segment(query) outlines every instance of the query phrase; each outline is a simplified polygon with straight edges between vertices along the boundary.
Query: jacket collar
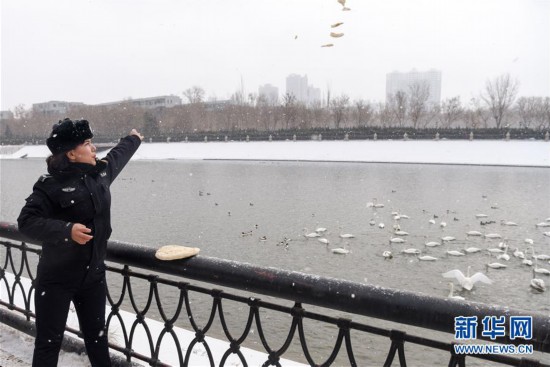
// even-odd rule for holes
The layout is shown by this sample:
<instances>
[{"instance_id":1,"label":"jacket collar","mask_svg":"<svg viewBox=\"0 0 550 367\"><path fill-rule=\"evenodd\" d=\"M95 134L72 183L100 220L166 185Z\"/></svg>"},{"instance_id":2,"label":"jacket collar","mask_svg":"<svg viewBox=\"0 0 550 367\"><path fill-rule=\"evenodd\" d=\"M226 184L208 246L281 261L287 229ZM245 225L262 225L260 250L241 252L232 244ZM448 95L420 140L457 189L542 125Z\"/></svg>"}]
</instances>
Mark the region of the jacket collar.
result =
<instances>
[{"instance_id":1,"label":"jacket collar","mask_svg":"<svg viewBox=\"0 0 550 367\"><path fill-rule=\"evenodd\" d=\"M69 165L63 169L51 172L52 176L62 179L67 179L77 177L86 174L92 175L96 175L107 168L107 162L103 160L96 160L96 165L85 163L69 163Z\"/></svg>"}]
</instances>

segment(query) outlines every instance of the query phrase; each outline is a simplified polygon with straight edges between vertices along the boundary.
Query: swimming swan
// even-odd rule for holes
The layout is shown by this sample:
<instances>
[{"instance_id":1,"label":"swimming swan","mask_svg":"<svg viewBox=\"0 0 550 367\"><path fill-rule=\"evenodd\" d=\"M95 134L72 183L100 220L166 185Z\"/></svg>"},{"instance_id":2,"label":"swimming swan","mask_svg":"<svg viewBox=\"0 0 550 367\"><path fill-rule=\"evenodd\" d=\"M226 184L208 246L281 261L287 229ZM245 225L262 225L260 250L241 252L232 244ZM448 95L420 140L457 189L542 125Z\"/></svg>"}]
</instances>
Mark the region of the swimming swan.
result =
<instances>
[{"instance_id":1,"label":"swimming swan","mask_svg":"<svg viewBox=\"0 0 550 367\"><path fill-rule=\"evenodd\" d=\"M533 277L530 282L530 286L536 290L540 292L544 292L546 287L545 288L545 283L543 279L537 278L535 277L535 273L533 270Z\"/></svg>"}]
</instances>

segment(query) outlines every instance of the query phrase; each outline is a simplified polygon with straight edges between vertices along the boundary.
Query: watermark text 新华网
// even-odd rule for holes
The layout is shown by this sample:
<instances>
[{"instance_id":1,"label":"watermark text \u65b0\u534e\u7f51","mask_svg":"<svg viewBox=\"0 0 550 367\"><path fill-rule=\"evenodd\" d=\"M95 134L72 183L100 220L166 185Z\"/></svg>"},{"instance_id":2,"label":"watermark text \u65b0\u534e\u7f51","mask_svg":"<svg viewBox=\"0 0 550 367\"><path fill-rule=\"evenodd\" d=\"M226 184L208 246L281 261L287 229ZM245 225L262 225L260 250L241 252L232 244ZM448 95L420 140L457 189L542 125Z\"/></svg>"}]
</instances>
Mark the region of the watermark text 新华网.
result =
<instances>
[{"instance_id":1,"label":"watermark text \u65b0\u534e\u7f51","mask_svg":"<svg viewBox=\"0 0 550 367\"><path fill-rule=\"evenodd\" d=\"M493 340L493 341L500 337L505 337L507 329L510 340L521 339L528 340L532 339L532 316L510 316L507 325L505 316L485 316L482 320L482 327L481 336ZM454 349L456 354L533 354L533 346L529 344L455 344ZM455 339L463 341L477 339L478 324L478 320L477 316L459 316L455 318Z\"/></svg>"}]
</instances>

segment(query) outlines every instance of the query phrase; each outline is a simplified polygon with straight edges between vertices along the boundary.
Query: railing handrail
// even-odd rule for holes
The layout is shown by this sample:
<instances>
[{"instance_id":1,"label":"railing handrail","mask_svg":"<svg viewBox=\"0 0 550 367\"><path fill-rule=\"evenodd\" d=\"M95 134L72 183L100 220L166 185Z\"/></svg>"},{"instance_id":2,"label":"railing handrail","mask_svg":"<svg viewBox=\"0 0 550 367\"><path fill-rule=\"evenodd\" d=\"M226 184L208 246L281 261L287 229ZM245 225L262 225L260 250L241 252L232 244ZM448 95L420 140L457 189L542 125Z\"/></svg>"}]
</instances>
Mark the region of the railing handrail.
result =
<instances>
[{"instance_id":1,"label":"railing handrail","mask_svg":"<svg viewBox=\"0 0 550 367\"><path fill-rule=\"evenodd\" d=\"M458 301L406 291L398 290L333 278L314 275L268 267L263 267L241 262L209 257L201 255L182 260L164 261L155 258L156 249L136 244L112 240L108 242L107 260L157 272L196 280L241 290L351 313L448 333L454 333L455 316L474 316L481 318L488 316L504 317L517 316L532 316L533 336L529 342L535 350L550 353L550 317L542 313L468 301ZM0 221L0 237L36 244L36 242L20 233L16 224ZM526 342L522 339L510 340L508 335L497 340L501 343L521 344ZM479 325L478 335L481 335L481 325Z\"/></svg>"}]
</instances>

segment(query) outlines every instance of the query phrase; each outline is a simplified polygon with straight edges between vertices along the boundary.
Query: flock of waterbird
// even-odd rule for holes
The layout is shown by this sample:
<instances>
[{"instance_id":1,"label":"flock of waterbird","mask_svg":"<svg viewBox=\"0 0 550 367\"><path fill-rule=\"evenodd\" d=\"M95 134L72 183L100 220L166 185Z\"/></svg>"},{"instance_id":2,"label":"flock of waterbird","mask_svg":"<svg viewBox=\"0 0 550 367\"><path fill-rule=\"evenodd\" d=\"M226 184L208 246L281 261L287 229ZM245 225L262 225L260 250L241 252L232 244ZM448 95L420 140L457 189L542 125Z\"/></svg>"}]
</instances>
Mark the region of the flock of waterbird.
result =
<instances>
[{"instance_id":1,"label":"flock of waterbird","mask_svg":"<svg viewBox=\"0 0 550 367\"><path fill-rule=\"evenodd\" d=\"M538 264L550 261L550 255L535 252L535 240L531 238L517 239L510 239L500 234L492 225L508 228L519 227L518 223L505 220L496 221L490 219L489 215L480 213L475 215L475 219L479 221L480 227L488 231L469 230L464 233L464 237L459 239L453 236L444 234L448 223L437 215L429 214L423 209L423 216L428 215L426 225L433 229L440 228L439 234L428 240L428 236L424 235L418 236L423 238L423 247L408 247L408 238L416 236L404 230L406 220L411 218L407 215L396 211L391 212L392 229L386 228L386 224L380 220L380 214L384 211L385 205L374 199L365 206L372 210L373 215L368 224L388 235L388 248L381 253L381 257L388 261L398 256L413 256L420 262L432 262L444 259L472 256L476 254L488 255L489 261L485 262L486 272L490 269L505 269L514 261L532 269L532 276L529 285L534 291L542 293L546 290L545 281L539 276L550 276L550 270ZM337 255L345 255L350 254L353 241L363 242L353 234L341 232L343 226L339 226L336 241L332 232L325 227L318 226L312 231L303 228L303 237L307 241L314 240L325 245L330 252ZM453 269L441 274L445 278L455 280L464 292L470 292L477 283L494 284L493 280L480 271L470 276L472 266L468 265L466 271L466 275L459 269ZM550 216L544 220L533 225L540 230L541 238L549 238L548 243L550 247L550 232L545 229L550 227ZM276 244L288 249L291 242L297 240L289 237L285 237ZM449 283L450 291L447 297L451 299L461 300L465 298L454 294L454 283ZM259 226L255 224L254 229L241 232L241 237L253 236L255 231ZM258 238L259 242L266 242L268 237L264 235ZM450 248L452 244L459 244L463 247ZM461 220L455 216L450 220L457 222ZM425 252L439 252L433 256ZM456 212L447 210L447 216ZM404 246L400 251L394 246ZM510 247L509 243L516 243L515 247ZM434 251L440 248L445 250Z\"/></svg>"},{"instance_id":2,"label":"flock of waterbird","mask_svg":"<svg viewBox=\"0 0 550 367\"><path fill-rule=\"evenodd\" d=\"M537 292L544 292L546 288L545 280L538 276L550 276L550 270L539 265L539 261L544 262L550 260L550 255L535 252L533 239L526 238L512 250L509 245L510 240L495 231L483 233L476 230L465 231L464 243L466 243L462 249L446 249L443 254L446 258L467 256L475 253L487 254L490 260L485 264L486 270L493 269L506 269L510 261L518 261L523 265L532 269L532 276L529 286ZM406 247L395 253L392 246L401 244L406 246L409 233L401 228L402 219L411 219L408 215L393 211L391 213L393 224L389 239L389 249L382 252L382 257L389 261L399 254L404 256L413 255L420 261L436 261L440 258L423 253L428 249L458 242L456 237L442 234L438 239L424 242L424 249L413 247ZM467 266L466 276L460 269L454 269L440 274L445 278L454 279L464 291L471 291L477 283L493 284L493 280L480 271L470 276L472 266ZM304 233L305 238L312 239L329 246L331 242L326 237L327 228L319 227L312 232ZM550 231L544 231L545 228L550 227L550 217L543 221L536 223L535 227L542 230L542 236L550 238ZM480 220L480 226L487 226L498 222L488 219L489 215L479 213L475 215L476 220ZM429 226L438 226L442 229L448 226L445 221L436 222L438 215L434 215L428 220ZM347 254L351 251L345 245L329 249L334 254ZM450 291L447 297L458 300L464 300L463 296L454 295L454 283L449 283ZM367 208L371 208L376 211L385 205L374 200L366 204ZM501 220L500 225L504 227L518 227L516 222ZM485 247L479 247L468 245L473 242L472 238L480 238ZM373 219L368 224L383 229L387 226L382 222L378 222ZM348 233L340 233L339 239L354 239L355 235ZM455 216L452 221L460 221ZM524 246L524 252L519 248ZM498 241L498 245L495 244L494 240ZM513 255L508 254L509 249Z\"/></svg>"}]
</instances>

